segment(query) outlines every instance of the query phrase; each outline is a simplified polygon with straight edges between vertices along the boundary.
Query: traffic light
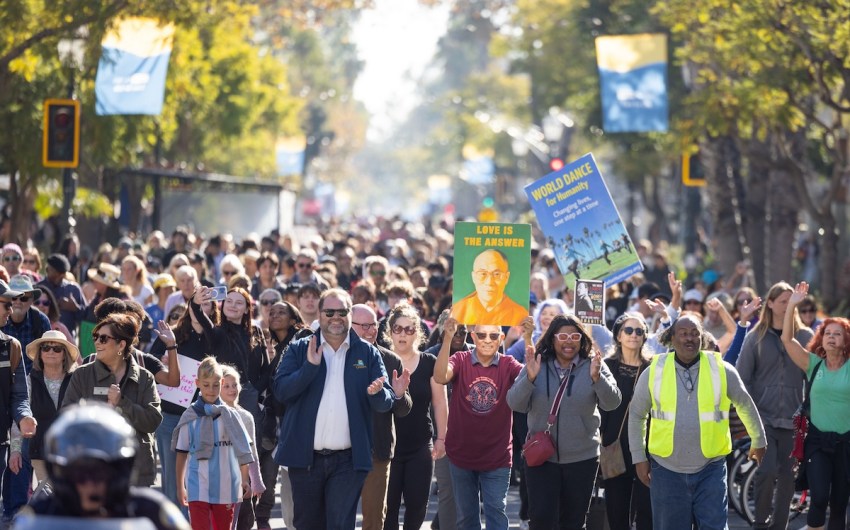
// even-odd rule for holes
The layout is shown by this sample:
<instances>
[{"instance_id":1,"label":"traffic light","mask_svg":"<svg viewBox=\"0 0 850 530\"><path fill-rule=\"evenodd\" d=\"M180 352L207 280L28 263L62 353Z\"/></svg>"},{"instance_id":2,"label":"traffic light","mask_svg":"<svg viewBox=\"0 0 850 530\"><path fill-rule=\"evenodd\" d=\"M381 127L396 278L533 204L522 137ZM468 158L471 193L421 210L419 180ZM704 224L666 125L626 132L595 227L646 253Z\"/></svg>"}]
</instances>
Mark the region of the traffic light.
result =
<instances>
[{"instance_id":1,"label":"traffic light","mask_svg":"<svg viewBox=\"0 0 850 530\"><path fill-rule=\"evenodd\" d=\"M682 155L681 166L682 183L686 186L697 187L706 186L706 181L703 169L698 152L694 154L686 152Z\"/></svg>"},{"instance_id":2,"label":"traffic light","mask_svg":"<svg viewBox=\"0 0 850 530\"><path fill-rule=\"evenodd\" d=\"M77 168L79 161L80 121L80 102L72 99L46 99L44 105L43 158L43 167L54 168Z\"/></svg>"},{"instance_id":3,"label":"traffic light","mask_svg":"<svg viewBox=\"0 0 850 530\"><path fill-rule=\"evenodd\" d=\"M557 157L553 157L555 158L550 159L549 166L552 171L558 171L562 169L565 165L563 159Z\"/></svg>"}]
</instances>

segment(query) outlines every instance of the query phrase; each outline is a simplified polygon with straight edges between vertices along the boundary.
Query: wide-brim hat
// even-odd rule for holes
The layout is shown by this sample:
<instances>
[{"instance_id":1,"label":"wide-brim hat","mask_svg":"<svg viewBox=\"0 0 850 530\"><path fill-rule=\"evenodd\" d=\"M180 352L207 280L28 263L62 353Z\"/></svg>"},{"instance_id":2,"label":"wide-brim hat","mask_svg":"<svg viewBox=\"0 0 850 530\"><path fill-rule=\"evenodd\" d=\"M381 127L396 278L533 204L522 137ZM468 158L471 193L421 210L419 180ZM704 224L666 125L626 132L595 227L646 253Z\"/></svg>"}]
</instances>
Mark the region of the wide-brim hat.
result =
<instances>
[{"instance_id":1,"label":"wide-brim hat","mask_svg":"<svg viewBox=\"0 0 850 530\"><path fill-rule=\"evenodd\" d=\"M92 268L87 271L88 278L93 281L100 283L118 290L121 286L120 280L121 271L119 267L106 263L101 263L96 269Z\"/></svg>"},{"instance_id":2,"label":"wide-brim hat","mask_svg":"<svg viewBox=\"0 0 850 530\"><path fill-rule=\"evenodd\" d=\"M62 332L57 330L47 330L42 336L42 337L31 342L27 346L26 353L29 358L34 361L38 352L41 343L48 342L59 343L63 345L70 354L72 361L75 361L79 355L79 350L77 346L68 340Z\"/></svg>"},{"instance_id":3,"label":"wide-brim hat","mask_svg":"<svg viewBox=\"0 0 850 530\"><path fill-rule=\"evenodd\" d=\"M13 299L20 297L24 293L11 289L6 282L0 279L0 298L4 298Z\"/></svg>"},{"instance_id":4,"label":"wide-brim hat","mask_svg":"<svg viewBox=\"0 0 850 530\"><path fill-rule=\"evenodd\" d=\"M40 296L41 292L41 289L33 286L31 278L25 275L14 275L9 282L9 287L11 290L21 292L24 297L30 295L35 296Z\"/></svg>"}]
</instances>

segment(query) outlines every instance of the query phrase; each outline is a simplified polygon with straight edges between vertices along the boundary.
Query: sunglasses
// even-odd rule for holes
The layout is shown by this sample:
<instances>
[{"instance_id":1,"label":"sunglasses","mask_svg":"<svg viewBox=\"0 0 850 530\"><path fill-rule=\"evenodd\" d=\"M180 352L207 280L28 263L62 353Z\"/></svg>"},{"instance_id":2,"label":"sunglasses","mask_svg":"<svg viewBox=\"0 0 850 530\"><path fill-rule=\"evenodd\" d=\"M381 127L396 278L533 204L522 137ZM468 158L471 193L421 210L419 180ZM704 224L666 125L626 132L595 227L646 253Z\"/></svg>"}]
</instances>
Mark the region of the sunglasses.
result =
<instances>
[{"instance_id":1,"label":"sunglasses","mask_svg":"<svg viewBox=\"0 0 850 530\"><path fill-rule=\"evenodd\" d=\"M572 333L557 333L553 336L558 340L561 341L567 341L567 340L575 342L580 341L582 337L582 334L578 332Z\"/></svg>"},{"instance_id":2,"label":"sunglasses","mask_svg":"<svg viewBox=\"0 0 850 530\"><path fill-rule=\"evenodd\" d=\"M797 310L800 312L798 313L805 314L814 313L817 311L813 308L801 308Z\"/></svg>"},{"instance_id":3,"label":"sunglasses","mask_svg":"<svg viewBox=\"0 0 850 530\"><path fill-rule=\"evenodd\" d=\"M17 300L23 303L27 303L31 301L32 300L32 296L28 295L24 295L26 296L21 296L16 299Z\"/></svg>"},{"instance_id":4,"label":"sunglasses","mask_svg":"<svg viewBox=\"0 0 850 530\"><path fill-rule=\"evenodd\" d=\"M41 352L48 352L52 350L56 353L63 353L65 348L63 347L65 346L58 345L42 344L40 347Z\"/></svg>"},{"instance_id":5,"label":"sunglasses","mask_svg":"<svg viewBox=\"0 0 850 530\"><path fill-rule=\"evenodd\" d=\"M4 262L21 261L21 256L17 255L7 255L9 256L4 256L3 259Z\"/></svg>"},{"instance_id":6,"label":"sunglasses","mask_svg":"<svg viewBox=\"0 0 850 530\"><path fill-rule=\"evenodd\" d=\"M1 305L7 310L11 310L12 308L12 303L10 302L0 302L0 306Z\"/></svg>"},{"instance_id":7,"label":"sunglasses","mask_svg":"<svg viewBox=\"0 0 850 530\"><path fill-rule=\"evenodd\" d=\"M465 338L468 334L468 330L465 328L460 328L458 329L457 329L454 335L456 337L461 338Z\"/></svg>"},{"instance_id":8,"label":"sunglasses","mask_svg":"<svg viewBox=\"0 0 850 530\"><path fill-rule=\"evenodd\" d=\"M407 326L403 327L399 325L394 325L396 326L392 326L392 333L397 334L401 334L403 331L407 335L412 335L416 333L416 329L411 326Z\"/></svg>"},{"instance_id":9,"label":"sunglasses","mask_svg":"<svg viewBox=\"0 0 850 530\"><path fill-rule=\"evenodd\" d=\"M501 337L501 333L497 333L493 332L489 333L483 332L475 332L474 335L480 340L484 340L488 338L492 341L498 341Z\"/></svg>"},{"instance_id":10,"label":"sunglasses","mask_svg":"<svg viewBox=\"0 0 850 530\"><path fill-rule=\"evenodd\" d=\"M261 300L260 303L261 305L266 306L270 306L275 304L276 302L277 304L277 300Z\"/></svg>"},{"instance_id":11,"label":"sunglasses","mask_svg":"<svg viewBox=\"0 0 850 530\"><path fill-rule=\"evenodd\" d=\"M224 276L231 276L236 274L236 271L224 271L223 269L222 274Z\"/></svg>"},{"instance_id":12,"label":"sunglasses","mask_svg":"<svg viewBox=\"0 0 850 530\"><path fill-rule=\"evenodd\" d=\"M335 315L341 317L346 317L350 311L347 307L343 309L326 309L322 311L327 318L331 318L335 316Z\"/></svg>"},{"instance_id":13,"label":"sunglasses","mask_svg":"<svg viewBox=\"0 0 850 530\"><path fill-rule=\"evenodd\" d=\"M104 334L93 333L92 338L95 343L104 344L111 340L118 342L117 338Z\"/></svg>"},{"instance_id":14,"label":"sunglasses","mask_svg":"<svg viewBox=\"0 0 850 530\"><path fill-rule=\"evenodd\" d=\"M353 322L351 323L360 326L364 331L368 331L372 329L377 327L377 323L359 323Z\"/></svg>"},{"instance_id":15,"label":"sunglasses","mask_svg":"<svg viewBox=\"0 0 850 530\"><path fill-rule=\"evenodd\" d=\"M639 337L641 337L645 335L645 330L642 328L636 328L628 326L623 328L623 332L627 335L631 335L634 334L638 336Z\"/></svg>"},{"instance_id":16,"label":"sunglasses","mask_svg":"<svg viewBox=\"0 0 850 530\"><path fill-rule=\"evenodd\" d=\"M34 302L35 305L39 305L45 307L49 307L51 304L49 299L39 299Z\"/></svg>"},{"instance_id":17,"label":"sunglasses","mask_svg":"<svg viewBox=\"0 0 850 530\"><path fill-rule=\"evenodd\" d=\"M312 263L297 263L296 266L300 269L304 269L312 267Z\"/></svg>"},{"instance_id":18,"label":"sunglasses","mask_svg":"<svg viewBox=\"0 0 850 530\"><path fill-rule=\"evenodd\" d=\"M386 275L386 271L384 270L374 270L369 272L369 274L372 276L384 276Z\"/></svg>"}]
</instances>

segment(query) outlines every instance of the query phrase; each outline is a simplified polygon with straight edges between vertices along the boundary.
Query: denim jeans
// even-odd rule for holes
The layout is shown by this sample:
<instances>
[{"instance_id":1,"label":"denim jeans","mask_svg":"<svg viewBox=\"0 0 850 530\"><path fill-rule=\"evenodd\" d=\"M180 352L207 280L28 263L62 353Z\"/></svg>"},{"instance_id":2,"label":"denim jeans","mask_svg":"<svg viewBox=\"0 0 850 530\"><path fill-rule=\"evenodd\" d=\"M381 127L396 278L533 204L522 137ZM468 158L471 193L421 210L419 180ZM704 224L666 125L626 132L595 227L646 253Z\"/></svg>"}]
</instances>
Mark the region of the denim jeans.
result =
<instances>
[{"instance_id":1,"label":"denim jeans","mask_svg":"<svg viewBox=\"0 0 850 530\"><path fill-rule=\"evenodd\" d=\"M8 467L4 470L2 490L3 496L3 517L10 518L15 515L20 508L27 504L31 487L33 470L29 455L29 439L23 439L21 451L22 461L22 465L20 471L16 474L11 471Z\"/></svg>"},{"instance_id":2,"label":"denim jeans","mask_svg":"<svg viewBox=\"0 0 850 530\"><path fill-rule=\"evenodd\" d=\"M349 530L355 527L357 507L361 491L367 472L354 470L351 449L327 455L314 454L312 467L306 468L289 467L289 476L291 481L293 502L295 507L294 522L297 530Z\"/></svg>"},{"instance_id":3,"label":"denim jeans","mask_svg":"<svg viewBox=\"0 0 850 530\"><path fill-rule=\"evenodd\" d=\"M179 504L177 500L176 479L176 454L171 447L172 434L176 427L181 416L168 413L162 413L163 419L156 431L155 434L161 470L161 481L162 493L173 503L180 508L183 513L184 517L188 517L188 508Z\"/></svg>"},{"instance_id":4,"label":"denim jeans","mask_svg":"<svg viewBox=\"0 0 850 530\"><path fill-rule=\"evenodd\" d=\"M457 513L457 530L481 530L479 496L483 500L485 521L487 530L508 530L508 518L506 514L506 501L510 477L510 467L499 468L487 471L474 471L461 468L450 462L450 467Z\"/></svg>"},{"instance_id":5,"label":"denim jeans","mask_svg":"<svg viewBox=\"0 0 850 530\"><path fill-rule=\"evenodd\" d=\"M664 468L655 461L651 459L651 483L650 492L654 530L680 530L685 527L690 527L689 522L683 526L683 522L695 521L699 530L727 530L727 478L725 458L706 465L702 470L695 473L677 473Z\"/></svg>"}]
</instances>

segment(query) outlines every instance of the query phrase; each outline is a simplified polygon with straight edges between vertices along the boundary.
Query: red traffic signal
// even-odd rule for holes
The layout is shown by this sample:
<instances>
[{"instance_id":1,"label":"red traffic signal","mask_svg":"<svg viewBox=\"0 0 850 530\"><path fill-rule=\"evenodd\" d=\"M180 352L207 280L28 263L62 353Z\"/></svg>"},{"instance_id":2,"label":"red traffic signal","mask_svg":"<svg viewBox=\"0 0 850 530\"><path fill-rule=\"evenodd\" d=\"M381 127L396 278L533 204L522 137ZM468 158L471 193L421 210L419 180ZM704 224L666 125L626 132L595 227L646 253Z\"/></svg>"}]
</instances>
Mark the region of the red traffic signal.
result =
<instances>
[{"instance_id":1,"label":"red traffic signal","mask_svg":"<svg viewBox=\"0 0 850 530\"><path fill-rule=\"evenodd\" d=\"M80 102L72 99L46 99L44 105L43 158L43 166L50 168L77 168L79 161L80 121Z\"/></svg>"},{"instance_id":2,"label":"red traffic signal","mask_svg":"<svg viewBox=\"0 0 850 530\"><path fill-rule=\"evenodd\" d=\"M549 166L552 171L558 171L562 169L565 165L564 161L560 158L556 157L551 159L550 158Z\"/></svg>"}]
</instances>

